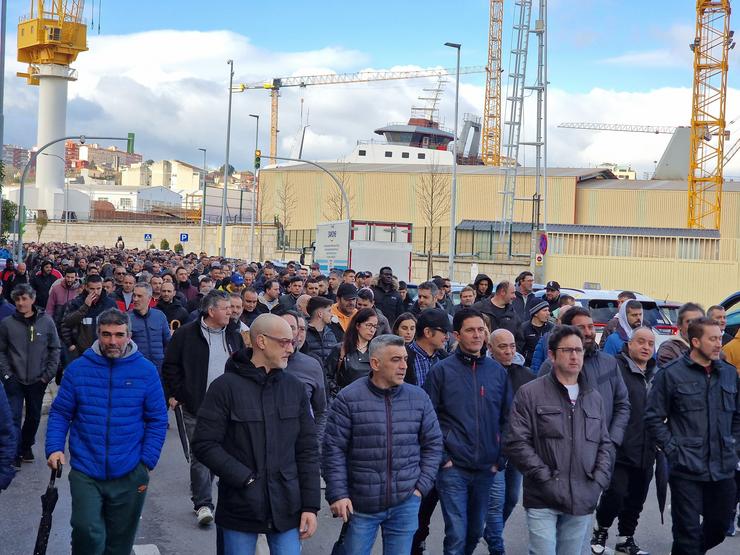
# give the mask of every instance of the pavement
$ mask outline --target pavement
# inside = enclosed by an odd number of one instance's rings
[[[215,527],[198,528],[190,501],[188,468],[180,445],[173,414],[160,463],[151,474],[148,495],[138,531],[134,553],[138,555],[182,555],[215,553]],[[4,539],[0,551],[4,555],[27,555],[32,553],[41,512],[40,497],[45,490],[50,473],[43,459],[43,446],[47,419],[44,415],[34,450],[38,460],[30,464],[25,464],[7,491],[0,493],[2,516],[0,520],[0,536]],[[666,523],[661,525],[654,490],[651,490],[638,529],[636,538],[641,546],[653,555],[665,555],[670,552],[671,532],[670,509],[666,510]],[[47,555],[69,555],[71,501],[65,468],[65,476],[58,481],[59,499],[55,512]],[[340,529],[340,521],[332,518],[325,501],[319,514],[318,532],[303,544],[303,555],[328,555]],[[509,555],[527,554],[527,533],[523,509],[518,505],[506,526],[505,534],[506,550]],[[429,555],[441,554],[444,526],[439,507],[433,518],[430,537],[427,541]],[[714,555],[737,555],[740,551],[740,532],[737,537],[727,539],[710,553]],[[474,554],[479,555],[488,553],[485,542],[481,542]],[[610,533],[609,545],[613,546],[617,527],[613,527]],[[380,539],[376,543],[373,555],[382,554]]]

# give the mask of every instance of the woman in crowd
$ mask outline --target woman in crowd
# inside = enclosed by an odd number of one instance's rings
[[[375,337],[378,327],[378,317],[373,309],[366,308],[357,311],[348,324],[343,341],[335,347],[329,355],[327,361],[327,376],[329,391],[332,396],[336,396],[339,390],[356,380],[369,374],[371,370],[369,359],[369,343]]]
[[[392,329],[392,333],[403,338],[406,345],[410,344],[415,338],[416,322],[416,318],[411,312],[401,313],[394,323]]]

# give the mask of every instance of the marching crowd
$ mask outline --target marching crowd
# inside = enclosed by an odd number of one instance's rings
[[[439,504],[444,520],[444,555],[471,554],[483,538],[490,554],[505,554],[503,527],[522,497],[531,555],[605,554],[608,545],[624,555],[647,555],[637,543],[638,521],[654,476],[658,489],[671,486],[672,555],[699,555],[734,535],[740,483],[740,336],[726,334],[724,308],[685,303],[678,312],[679,333],[656,346],[656,332],[644,322],[642,305],[629,290],[621,293],[619,311],[598,339],[592,315],[551,280],[537,297],[531,272],[497,283],[483,274],[460,292],[460,304],[453,304],[451,281],[438,276],[418,285],[416,299],[387,266],[376,271],[332,270],[290,262],[284,267],[192,254],[47,243],[29,245],[25,260],[7,260],[0,277],[0,490],[8,487],[16,471],[35,459],[34,445],[49,382],[59,386],[49,411],[44,458],[53,469],[70,457],[72,554],[130,555],[152,471],[157,464],[168,429],[168,409],[181,413],[194,516],[200,526],[216,525],[218,554],[254,554],[259,536],[264,534],[272,555],[298,555],[302,541],[315,534],[322,491],[333,515],[344,522],[334,553],[369,555],[381,528],[384,554],[437,553],[438,546],[427,545],[431,517]],[[619,537],[610,540],[607,533],[616,519]],[[216,503],[211,484],[218,477]]]

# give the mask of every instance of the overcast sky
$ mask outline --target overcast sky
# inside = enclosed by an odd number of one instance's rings
[[[484,66],[487,54],[488,0],[404,0],[370,2],[277,0],[268,2],[132,1],[103,3],[102,14],[87,0],[89,51],[81,54],[75,64],[80,80],[69,84],[68,133],[136,133],[138,150],[148,159],[175,158],[201,164],[200,146],[208,149],[209,166],[216,167],[224,162],[229,57],[235,61],[235,82],[253,82],[282,76],[353,72],[365,69],[411,69],[455,66],[454,51],[442,45],[447,41],[462,43],[462,66]],[[549,0],[549,166],[587,166],[608,162],[631,165],[641,172],[653,169],[670,136],[580,131],[557,129],[559,122],[575,121],[686,126],[690,119],[692,56],[687,44],[693,40],[695,11],[692,3],[658,0],[648,3],[635,0]],[[391,121],[403,121],[435,80],[414,80],[283,89],[280,104],[280,151],[288,155],[300,128],[301,97],[309,126],[303,156],[334,161],[350,153],[358,140],[373,138],[373,130]],[[16,22],[28,7],[28,1],[9,1],[5,86],[5,142],[31,146],[36,142],[37,89],[14,75],[25,68],[15,61]],[[233,95],[232,163],[241,168],[251,165],[255,128],[250,113],[260,114],[260,147],[268,152],[270,103],[267,91],[257,90]],[[464,75],[461,80],[460,114],[483,115],[484,75]],[[739,52],[732,50],[727,115],[733,121],[740,113]],[[439,116],[444,126],[453,127],[454,79],[447,82]],[[505,1],[504,68],[508,67],[513,0]],[[533,140],[534,98],[525,103],[523,140]],[[529,83],[533,82],[537,54],[533,48],[529,59]],[[728,168],[725,175],[740,175],[740,156]],[[532,163],[535,152],[524,149],[519,163]],[[729,128],[740,133],[740,121]]]

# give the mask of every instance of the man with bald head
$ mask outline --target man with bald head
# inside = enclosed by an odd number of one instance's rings
[[[512,465],[507,465],[505,472],[496,474],[489,496],[489,504],[484,535],[490,552],[504,552],[503,532],[505,523],[518,502],[520,492],[522,485],[522,474]],[[498,362],[506,369],[513,396],[521,386],[536,378],[531,369],[513,362],[516,351],[516,343],[514,335],[508,329],[500,328],[491,333],[488,339],[489,352],[492,358]]]
[[[301,294],[296,301],[295,309],[301,313],[304,317],[308,318],[307,307],[308,302],[312,297],[312,295],[306,294]]]
[[[242,349],[227,360],[225,373],[213,381],[200,408],[192,446],[194,455],[220,479],[216,519],[219,552],[254,555],[258,534],[265,534],[272,554],[300,555],[300,542],[315,534],[317,523],[316,514],[320,507],[320,482],[316,430],[303,384],[285,371],[294,348],[294,335],[287,321],[277,315],[263,314],[255,319],[250,328],[252,350]]]

